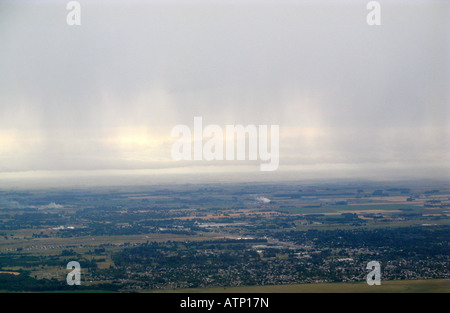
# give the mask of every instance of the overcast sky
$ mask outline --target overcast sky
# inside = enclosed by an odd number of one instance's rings
[[[382,178],[450,178],[450,106],[449,99],[450,9],[447,1],[381,1],[381,26],[370,26],[366,24],[367,1],[112,1],[81,1],[81,26],[67,26],[67,1],[4,1],[0,3],[0,179],[45,175],[91,175],[118,172],[122,175],[141,173],[165,175],[180,173],[241,173],[259,176],[259,162],[243,162],[173,161],[170,152],[175,138],[171,138],[171,129],[178,124],[193,126],[193,116],[202,116],[204,124],[280,125],[280,164],[277,172],[263,173],[266,179],[283,177],[291,179],[339,177]]]

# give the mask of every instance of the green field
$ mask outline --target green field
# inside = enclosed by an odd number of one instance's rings
[[[223,288],[203,288],[155,291],[159,292],[216,293],[450,293],[450,279],[431,279],[429,280],[409,280],[387,281],[382,281],[380,286],[369,286],[366,282],[346,283],[327,283],[305,284],[282,285],[254,286]]]

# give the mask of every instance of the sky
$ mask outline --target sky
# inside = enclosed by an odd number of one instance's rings
[[[4,1],[0,1],[0,185],[7,186],[15,182],[37,181],[41,178],[78,178],[82,181],[105,183],[113,177],[116,184],[133,181],[130,177],[152,178],[177,177],[178,181],[187,182],[207,176],[262,180],[349,178],[387,179],[422,178],[450,179],[450,64],[450,4],[446,1],[381,1],[381,26],[369,26],[366,21],[368,1],[277,1],[273,0],[251,1],[80,1],[81,25],[69,26],[66,21],[68,1]],[[274,172],[260,173],[259,161],[174,161],[170,150],[176,138],[170,136],[172,128],[180,124],[192,127],[195,116],[201,116],[204,124],[279,125],[279,168]]]

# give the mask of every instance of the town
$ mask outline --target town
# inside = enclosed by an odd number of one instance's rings
[[[84,189],[29,190],[25,191],[0,190],[0,277],[0,289],[37,290],[77,288],[90,290],[139,291],[189,290],[215,288],[241,288],[290,285],[365,282],[370,270],[366,268],[369,262],[379,262],[381,272],[381,287],[388,281],[437,281],[449,279],[449,188],[444,182],[423,186],[418,184],[361,182],[347,183],[307,183],[292,182],[283,184],[247,183],[137,186]],[[81,284],[68,286],[65,279],[69,273],[65,266],[73,260],[79,263]]]

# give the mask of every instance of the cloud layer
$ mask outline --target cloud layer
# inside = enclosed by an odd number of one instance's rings
[[[290,1],[238,2],[228,1],[183,3],[98,1],[81,2],[81,26],[67,26],[65,3],[29,1],[25,2],[3,1],[0,5],[0,173],[33,171],[156,170],[197,171],[199,166],[206,172],[214,166],[225,171],[258,171],[258,165],[244,162],[238,163],[176,162],[171,159],[170,148],[175,139],[170,137],[172,127],[178,124],[193,125],[193,116],[202,116],[205,124],[253,124],[280,125],[280,171],[295,171],[299,178],[310,172],[326,178],[331,167],[346,177],[350,167],[362,177],[375,175],[377,167],[382,174],[388,169],[418,170],[424,176],[449,175],[449,125],[449,5],[446,1],[382,2],[382,26],[366,25],[367,10],[364,1],[332,4],[328,1]]]

